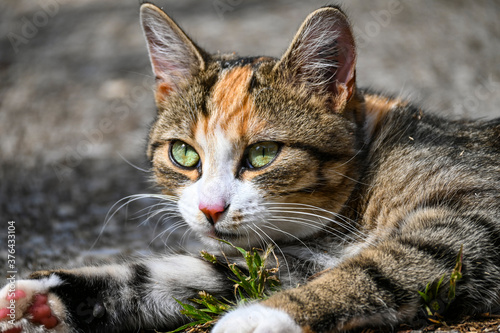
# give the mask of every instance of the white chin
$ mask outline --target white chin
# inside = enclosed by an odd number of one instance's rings
[[[238,235],[233,234],[231,235],[217,234],[210,232],[206,232],[208,233],[198,234],[199,240],[206,246],[210,248],[216,249],[220,249],[228,254],[234,250],[234,248],[224,242],[227,242],[235,246],[241,247],[247,249],[254,247],[263,247],[263,241],[256,235],[252,234]]]

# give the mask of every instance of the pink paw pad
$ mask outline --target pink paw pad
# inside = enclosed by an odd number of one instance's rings
[[[15,292],[8,294],[7,298],[6,299],[10,301],[11,300],[16,300],[16,301],[21,299],[25,297],[26,297],[26,293],[22,290],[16,290]]]
[[[0,311],[0,320],[5,319],[3,318],[7,318],[10,313],[10,310],[7,308],[1,308]]]
[[[17,290],[17,291],[8,294],[6,298],[7,302],[12,300],[16,301],[26,297],[26,293],[25,292],[21,290]],[[6,308],[1,308],[0,311],[0,320],[4,320],[5,319],[10,318],[11,312],[12,309]],[[20,328],[14,328],[12,329],[5,332],[20,332]]]
[[[52,313],[51,309],[47,303],[48,299],[47,295],[39,294],[35,295],[34,302],[28,310],[32,317],[32,322],[44,325],[48,329],[54,328],[58,323],[57,319]]]

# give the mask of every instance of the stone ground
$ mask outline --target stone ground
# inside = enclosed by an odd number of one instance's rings
[[[155,192],[145,171],[144,148],[148,125],[154,117],[151,72],[138,18],[139,0],[108,1],[90,0],[21,0],[0,2],[0,203],[1,239],[6,239],[8,221],[16,221],[16,265],[21,275],[35,269],[82,264],[120,254],[127,255],[145,254],[155,251],[166,251],[167,222],[141,217],[155,201],[144,200],[123,208],[105,226],[106,214],[117,201],[130,195]],[[358,84],[410,98],[427,108],[452,117],[491,118],[500,116],[500,3],[496,1],[445,0],[441,1],[379,0],[373,1],[339,1],[350,15],[359,45]],[[203,47],[212,52],[236,51],[243,55],[261,54],[279,56],[286,48],[298,27],[309,12],[325,4],[324,0],[301,1],[297,0],[257,0],[156,1]],[[5,267],[7,248],[0,248],[0,267]],[[183,233],[175,233],[167,243],[176,245]]]

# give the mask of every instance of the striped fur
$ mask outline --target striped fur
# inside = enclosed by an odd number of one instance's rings
[[[169,17],[153,5],[145,4],[140,11],[157,84],[156,95],[158,114],[149,134],[148,157],[151,162],[153,177],[168,202],[167,212],[182,219],[213,252],[220,248],[215,236],[247,248],[275,243],[284,290],[257,304],[238,308],[222,318],[212,332],[339,332],[371,327],[391,328],[401,323],[413,324],[421,306],[418,292],[445,275],[442,289],[445,294],[458,252],[463,245],[463,275],[447,314],[455,316],[484,312],[499,304],[500,294],[500,119],[489,121],[452,121],[437,117],[405,101],[355,87],[356,50],[347,17],[336,7],[324,7],[309,15],[281,60],[265,57],[241,58],[235,55],[209,55],[194,44]],[[186,302],[202,289],[218,297],[234,298],[229,270],[208,264],[194,255],[181,254],[71,270],[38,272],[18,284],[25,294],[20,300],[15,324],[0,319],[1,332],[17,326],[24,332],[116,332],[174,328],[186,321],[173,297]],[[254,169],[247,160],[250,147],[261,142],[278,142],[278,155],[266,166]],[[58,319],[58,325],[47,331],[35,320],[31,305],[35,294],[47,294],[52,315]],[[200,155],[200,163],[188,169],[174,161],[169,148],[177,139],[191,146]],[[201,207],[221,207],[216,221],[209,219]],[[0,311],[7,306],[8,286],[0,292]]]

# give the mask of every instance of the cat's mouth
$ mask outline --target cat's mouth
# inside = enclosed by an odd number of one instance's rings
[[[211,230],[207,232],[207,236],[211,238],[218,239],[226,240],[229,241],[237,239],[241,237],[242,236],[236,233],[231,233],[223,231],[217,230],[217,228],[212,228]]]

